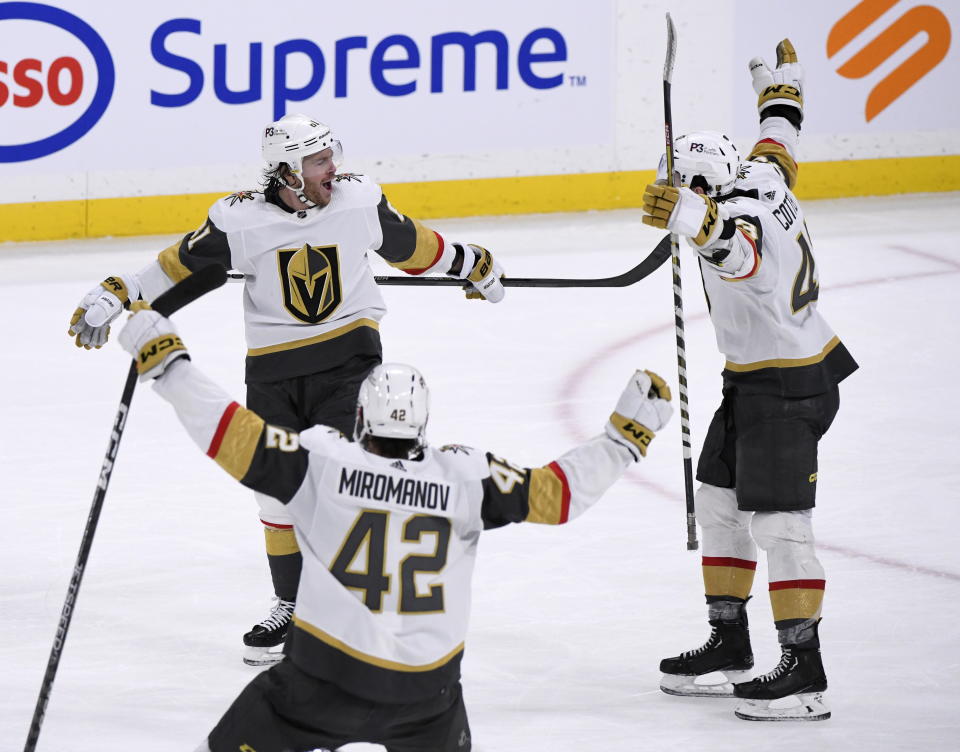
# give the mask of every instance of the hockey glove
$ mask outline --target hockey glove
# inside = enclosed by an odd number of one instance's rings
[[[491,253],[485,248],[472,244],[463,244],[465,259],[462,266],[463,272],[461,278],[470,283],[465,287],[467,299],[485,299],[492,303],[498,303],[504,298],[505,291],[500,278],[504,276],[503,268],[493,258]]]
[[[696,193],[688,188],[677,188],[672,186],[651,184],[646,187],[643,198],[643,223],[657,228],[664,229],[689,238],[698,246],[704,247],[717,238],[722,228],[722,223],[718,221],[719,211],[717,203],[710,197]]]
[[[187,350],[169,319],[152,310],[148,303],[141,301],[133,304],[131,308],[133,312],[120,334],[118,340],[121,346],[134,358],[141,381],[160,377],[172,363],[180,358],[190,358]]]
[[[618,401],[615,409],[605,426],[605,433],[609,438],[627,448],[633,456],[635,461],[646,455],[647,447],[657,432],[666,425],[673,413],[673,408],[670,402],[672,397],[669,387],[663,379],[651,371],[637,370],[632,376]]]
[[[130,302],[139,299],[140,293],[136,280],[132,275],[115,275],[107,278],[83,297],[71,318],[68,334],[74,337],[76,346],[88,349],[101,347],[107,341],[110,329],[109,325],[125,308],[129,308]]]
[[[766,109],[775,105],[786,105],[799,111],[802,121],[804,74],[803,66],[798,62],[796,51],[789,39],[784,39],[777,46],[777,67],[772,71],[762,57],[753,58],[748,64],[752,77],[753,87],[758,95],[758,109],[762,116]]]

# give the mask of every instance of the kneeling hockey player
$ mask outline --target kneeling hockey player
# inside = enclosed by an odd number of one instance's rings
[[[336,430],[320,425],[302,432],[271,424],[237,403],[192,364],[170,321],[140,303],[119,337],[121,345],[135,357],[142,378],[155,378],[155,390],[172,405],[194,442],[238,481],[283,503],[291,515],[303,557],[302,575],[285,659],[251,680],[212,731],[200,751],[302,752],[360,742],[382,744],[391,752],[469,752],[472,743],[459,680],[470,604],[472,571],[480,532],[515,522],[562,524],[584,512],[633,464],[645,456],[650,440],[671,418],[670,390],[661,378],[648,371],[634,372],[602,432],[542,468],[523,468],[485,451],[452,444],[438,448],[427,445],[428,390],[417,369],[399,364],[378,365],[360,385],[353,443]]]

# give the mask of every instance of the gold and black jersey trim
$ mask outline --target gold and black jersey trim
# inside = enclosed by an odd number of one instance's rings
[[[264,427],[264,421],[257,415],[251,411],[241,407],[238,403],[232,402],[223,413],[207,451],[208,456],[214,460],[235,479],[242,480],[249,470]]]
[[[530,476],[529,511],[525,521],[543,524],[564,524],[569,520],[570,490],[566,476],[561,467],[554,461],[548,465],[531,471]]]
[[[310,675],[332,682],[351,694],[381,703],[408,703],[438,696],[441,690],[459,680],[464,644],[460,644],[445,656],[424,665],[411,665],[379,658],[355,649],[316,626],[294,615],[293,626],[285,646],[285,652],[297,666]]]
[[[252,411],[232,401],[224,410],[206,453],[232,476],[248,487],[273,497],[286,504],[298,491],[307,473],[308,453],[300,447],[296,432],[267,425],[262,418]],[[281,434],[285,440],[279,441]]]
[[[194,272],[212,263],[216,263],[228,269],[232,267],[230,249],[226,234],[218,228],[208,217],[201,227],[165,249],[158,256],[158,261],[165,274],[176,284]]]
[[[258,383],[269,382],[326,371],[337,368],[355,357],[367,357],[382,358],[382,351],[377,322],[372,319],[362,318],[344,326],[316,336],[271,346],[248,350],[246,361],[246,383]]]
[[[797,183],[799,167],[784,145],[772,139],[763,139],[756,143],[748,158],[749,161],[762,162],[772,164],[777,167],[784,179],[788,188],[792,190]]]
[[[786,358],[771,359],[752,363],[740,364],[727,361],[723,373],[725,383],[736,385],[743,393],[774,394],[791,397],[805,397],[827,392],[856,370],[859,366],[836,335],[826,344],[821,352],[805,358],[790,359]]]
[[[571,494],[567,477],[556,461],[540,468],[530,469],[514,465],[494,455],[486,453],[491,475],[482,480],[483,494],[481,514],[485,529],[493,529],[510,523],[529,522],[544,524],[565,524],[569,519]]]
[[[383,194],[377,208],[383,239],[382,246],[375,251],[391,265],[409,274],[420,274],[436,264],[442,255],[444,246],[441,236],[433,230],[417,220],[399,213],[387,200]]]
[[[841,344],[839,338],[835,336],[824,346],[821,352],[814,355],[802,358],[782,358],[772,359],[743,364],[726,361],[725,368],[730,371],[741,372],[755,371],[767,368],[783,368],[800,367],[819,363],[825,359],[835,347]]]

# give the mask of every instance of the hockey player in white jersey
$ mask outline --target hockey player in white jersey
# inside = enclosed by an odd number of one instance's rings
[[[214,203],[204,224],[159,254],[158,259],[137,272],[111,276],[84,296],[71,319],[70,332],[79,347],[98,348],[107,340],[110,324],[131,301],[152,299],[204,265],[218,264],[244,272],[244,316],[247,344],[246,370],[247,404],[268,420],[299,430],[320,423],[350,433],[359,383],[382,358],[378,326],[386,310],[366,255],[372,250],[395,267],[414,275],[440,273],[464,280],[469,296],[497,302],[503,298],[502,270],[485,248],[451,241],[420,222],[395,210],[377,184],[365,176],[336,172],[342,160],[342,147],[328,126],[303,115],[289,115],[265,127],[262,134],[262,156],[267,163],[262,191],[239,191]],[[257,494],[276,599],[270,615],[243,636],[246,663],[261,665],[280,660],[279,648],[288,629],[300,574],[301,556],[287,508],[267,496]]]
[[[796,147],[803,114],[803,72],[789,39],[778,44],[775,70],[757,57],[750,64],[760,115],[760,137],[746,161],[741,162],[734,144],[723,134],[698,131],[676,139],[675,164],[682,188],[668,186],[665,168],[657,184],[646,187],[643,222],[685,236],[697,255],[719,349],[725,356],[723,399],[705,437],[697,469],[696,513],[703,535],[702,572],[712,633],[704,646],[661,661],[662,690],[673,695],[738,696],[737,716],[749,720],[824,720],[830,715],[822,699],[828,684],[821,660],[818,630],[825,584],[824,571],[816,556],[811,521],[817,483],[817,448],[839,408],[838,384],[858,366],[816,308],[820,290],[811,241],[802,210],[791,190],[797,181]],[[758,547],[767,554],[770,599],[783,657],[771,672],[749,680],[754,663],[745,613],[756,569]],[[719,670],[726,681],[709,683]]]
[[[193,441],[237,480],[282,502],[292,518],[303,555],[303,570],[285,660],[257,676],[235,700],[199,750],[281,752],[333,749],[352,742],[380,743],[390,752],[470,752],[471,738],[459,678],[471,598],[471,580],[480,532],[520,521],[561,525],[586,511],[628,467],[645,456],[651,439],[671,418],[670,390],[661,378],[643,370],[632,375],[603,431],[544,467],[528,469],[484,451],[458,445],[434,447],[427,443],[428,391],[422,376],[410,365],[378,365],[360,385],[353,443],[331,427],[317,426],[301,433],[265,421],[254,411],[240,406],[190,362],[185,348],[170,322],[139,301],[118,340],[137,362],[142,379],[155,378],[155,390],[173,406]]]

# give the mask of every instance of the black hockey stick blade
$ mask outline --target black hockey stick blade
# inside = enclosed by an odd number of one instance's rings
[[[211,291],[223,285],[227,279],[227,270],[219,264],[210,264],[191,274],[182,281],[159,296],[151,304],[151,308],[164,316],[169,316],[191,302]]]
[[[559,288],[570,287],[625,287],[636,283],[652,273],[671,257],[670,236],[666,235],[657,245],[638,265],[620,275],[603,278],[521,278],[505,276],[500,280],[504,287]],[[464,286],[464,280],[440,277],[376,276],[376,282],[381,285],[430,286]]]
[[[64,647],[104,501],[126,423],[138,376],[135,361],[131,361],[117,413],[112,427],[111,434],[69,585],[29,729],[24,752],[35,751],[62,653]],[[193,273],[156,298],[151,307],[163,315],[168,316],[205,294],[223,285],[227,278],[227,271],[221,265],[210,265]]]

